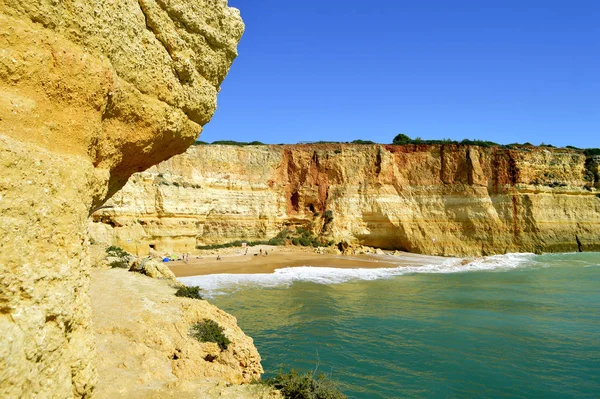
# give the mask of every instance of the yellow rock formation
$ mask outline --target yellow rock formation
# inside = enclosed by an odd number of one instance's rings
[[[88,397],[93,392],[96,376],[93,365],[94,345],[90,328],[89,273],[86,230],[88,216],[124,184],[129,176],[184,150],[196,137],[215,110],[217,91],[236,54],[236,47],[244,28],[238,11],[227,7],[226,0],[165,1],[135,0],[85,2],[72,0],[0,0],[0,335],[0,397]]]
[[[168,281],[159,281],[120,269],[93,269],[92,274],[91,294],[93,313],[93,328],[96,336],[98,355],[97,365],[99,377],[95,398],[156,398],[160,397],[209,399],[214,397],[259,398],[267,395],[270,390],[259,386],[225,388],[233,384],[247,383],[259,378],[262,373],[260,357],[253,344],[252,339],[246,336],[237,325],[235,318],[203,300],[174,297],[175,289],[170,286]],[[207,318],[218,323],[231,343],[224,351],[214,343],[200,343],[188,334],[191,325]],[[125,310],[128,317],[122,317]]]
[[[191,147],[187,152],[133,176],[128,184],[107,203],[108,208],[94,213],[90,228],[93,239],[119,245],[137,254],[147,254],[149,245],[155,245],[159,251],[191,252],[196,246],[245,239],[252,240],[270,238],[287,226],[306,226],[327,240],[436,255],[475,255],[513,252],[600,251],[600,197],[598,189],[598,160],[573,150],[526,147],[519,149],[488,148],[451,145],[409,145],[405,146],[328,144],[322,145],[251,146],[243,147],[213,145]]]

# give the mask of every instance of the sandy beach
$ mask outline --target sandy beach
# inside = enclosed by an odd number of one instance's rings
[[[437,263],[446,258],[406,253],[396,255],[346,255],[320,254],[306,248],[290,247],[275,247],[266,245],[249,248],[247,255],[243,249],[231,249],[219,251],[220,260],[217,260],[217,253],[207,253],[200,255],[192,255],[187,263],[183,261],[172,261],[167,264],[177,277],[183,277],[214,274],[249,274],[272,273],[279,268],[304,266],[346,268],[380,268],[404,266],[414,266]],[[268,255],[263,254],[267,251]]]

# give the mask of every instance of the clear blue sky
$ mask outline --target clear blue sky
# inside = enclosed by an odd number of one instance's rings
[[[338,0],[229,0],[230,5],[239,8],[246,24],[246,32],[239,46],[239,55],[222,87],[217,114],[199,139],[206,141],[229,139],[243,141],[259,140],[268,143],[289,143],[324,140],[343,141],[364,139],[388,144],[398,132],[425,139],[482,139],[505,143],[519,142],[548,143],[559,146],[600,147],[600,0],[455,0],[374,1]]]

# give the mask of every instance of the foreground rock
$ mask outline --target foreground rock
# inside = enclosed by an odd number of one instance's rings
[[[262,373],[260,358],[251,338],[245,335],[238,326],[235,318],[203,300],[174,297],[175,289],[169,281],[155,280],[139,274],[117,269],[108,270],[94,269],[92,273],[91,293],[94,331],[97,339],[99,381],[96,398],[120,398],[183,397],[196,398],[229,397],[250,398],[271,397],[269,393],[259,386],[227,387],[231,384],[247,383],[259,378]],[[224,330],[231,343],[223,352],[215,343],[201,343],[190,337],[188,331],[191,325],[206,318],[216,321]]]
[[[191,147],[187,152],[134,176],[110,203],[112,208],[95,213],[91,231],[96,240],[123,246],[130,251],[145,254],[151,243],[162,251],[191,252],[196,246],[244,239],[258,240],[272,238],[287,226],[304,226],[326,241],[333,240],[344,253],[369,253],[361,245],[435,255],[480,255],[512,252],[600,251],[600,183],[597,157],[587,157],[576,150],[524,147],[519,149],[489,148],[461,145],[310,145],[258,146],[239,147],[214,145]]]
[[[238,11],[228,8],[225,0],[161,1],[132,0],[83,2],[72,0],[6,0],[0,2],[0,333],[0,397],[89,397],[93,392],[95,383],[93,334],[90,329],[89,276],[90,267],[87,252],[87,218],[124,184],[129,176],[184,150],[192,143],[215,110],[217,91],[236,54],[236,45],[244,29]]]

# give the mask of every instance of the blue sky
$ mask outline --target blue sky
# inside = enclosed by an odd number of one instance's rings
[[[226,139],[242,141],[258,140],[267,143],[295,143],[299,141],[351,141],[359,138],[388,144],[398,132],[424,139],[482,139],[502,143],[525,142],[600,148],[600,1],[510,0],[434,0],[373,2],[350,0],[229,0],[229,5],[239,8],[246,25],[246,32],[238,48],[239,55],[223,85],[218,99],[219,107],[212,121],[206,126],[200,140],[210,141]]]

